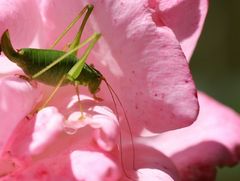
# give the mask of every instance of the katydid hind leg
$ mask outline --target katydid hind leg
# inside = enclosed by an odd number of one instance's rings
[[[54,96],[58,90],[62,85],[63,83],[66,79],[66,75],[63,75],[61,79],[59,81],[56,86],[48,97],[47,100],[45,100],[43,104],[42,104],[38,110],[40,110],[47,106],[47,105]]]
[[[74,39],[69,45],[70,49],[72,49],[79,45],[80,43],[81,36],[86,23],[93,9],[93,5],[89,4],[85,6],[81,11],[72,21],[58,37],[50,47],[50,49],[53,49],[62,39],[70,30],[79,20],[82,16],[84,14],[85,14],[84,18],[78,31]],[[74,43],[75,42],[77,42],[77,44],[75,44]],[[74,44],[74,45],[73,47],[73,43]]]
[[[92,12],[94,7],[92,7],[94,6],[90,4],[85,7],[86,9],[87,7],[87,11],[80,26],[78,31],[74,39],[70,44],[69,50],[71,50],[78,46],[80,43],[81,37],[84,29],[89,17],[90,16]],[[78,50],[73,53],[76,55],[77,55],[78,51]]]

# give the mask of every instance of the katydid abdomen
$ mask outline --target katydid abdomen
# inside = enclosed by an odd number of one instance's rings
[[[36,49],[33,49],[25,48],[19,51],[21,58],[17,63],[22,69],[27,76],[31,77],[50,64],[54,61],[61,56],[65,54],[65,52],[58,51],[54,50]],[[41,75],[35,78],[37,80],[48,85],[56,86],[57,84],[64,74],[66,74],[77,61],[76,57],[70,55],[62,61],[50,69],[45,72]],[[69,83],[70,82],[66,79],[62,85]]]

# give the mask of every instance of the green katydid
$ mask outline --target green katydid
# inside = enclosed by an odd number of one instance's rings
[[[17,64],[24,72],[28,76],[30,80],[33,79],[44,83],[52,86],[69,84],[69,83],[88,86],[90,92],[94,95],[98,92],[101,82],[104,78],[100,72],[91,66],[90,66],[85,63],[88,56],[91,50],[94,46],[97,41],[102,35],[98,33],[94,33],[91,37],[81,43],[80,42],[81,34],[88,18],[93,9],[93,5],[88,5],[80,12],[77,18],[73,21],[53,44],[52,48],[57,44],[70,29],[84,13],[86,11],[86,15],[77,34],[75,38],[71,43],[68,52],[50,49],[43,49],[23,48],[17,51],[14,50],[11,44],[9,34],[7,29],[4,33],[1,38],[1,48],[4,53],[8,58],[10,60]],[[90,44],[81,58],[77,58],[76,54],[80,48],[88,43]]]
[[[87,86],[90,92],[95,99],[100,99],[95,96],[100,89],[101,82],[104,81],[105,82],[113,100],[116,111],[117,118],[119,121],[119,117],[117,109],[117,105],[114,96],[116,97],[118,102],[123,110],[124,114],[130,134],[132,146],[133,154],[133,166],[134,168],[135,153],[135,149],[133,143],[133,137],[128,119],[122,104],[116,93],[100,72],[91,65],[85,63],[91,51],[101,36],[101,33],[95,33],[91,36],[85,40],[80,43],[81,36],[84,28],[89,17],[93,10],[94,6],[90,4],[86,5],[76,18],[70,23],[64,31],[57,39],[49,49],[43,49],[23,48],[16,51],[13,47],[11,43],[9,33],[7,29],[1,37],[0,52],[2,51],[8,59],[17,64],[24,72],[29,80],[36,80],[48,85],[55,86],[55,89],[44,104],[43,107],[47,104],[61,86],[68,84],[72,84],[76,86],[78,101],[80,102],[78,87],[80,85]],[[78,31],[74,39],[70,44],[68,48],[67,52],[56,50],[52,50],[57,44],[65,35],[72,27],[85,13],[85,15]],[[89,44],[82,56],[79,59],[77,56],[78,50],[88,44]],[[120,145],[122,137],[120,131]],[[122,155],[122,150],[121,153],[121,161],[123,164]],[[123,170],[127,176],[125,169]]]

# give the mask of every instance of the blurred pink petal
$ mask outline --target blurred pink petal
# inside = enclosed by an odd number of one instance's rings
[[[157,26],[166,26],[172,29],[175,35],[179,41],[186,57],[188,61],[189,61],[194,50],[198,39],[203,27],[203,24],[205,20],[208,8],[208,0],[180,0],[176,1],[172,0],[160,0],[158,1],[154,0],[150,0],[150,7],[154,10],[152,15],[155,22]]]
[[[12,38],[13,42],[15,48],[20,48],[29,46],[38,32],[41,22],[38,4],[37,5],[37,0],[23,0],[19,1],[13,0],[4,0],[6,1],[1,1],[0,6],[0,37],[7,28],[9,30]]]
[[[26,115],[30,113],[39,100],[40,96],[40,91],[37,89],[33,87],[26,81],[15,76],[10,76],[8,77],[1,77],[0,80],[0,118],[1,116],[0,123],[0,150],[1,150],[8,140],[9,137],[12,133],[16,126]]]
[[[120,174],[117,165],[110,159],[105,155],[102,153],[91,151],[73,151],[70,156],[73,172],[74,175],[77,180],[96,181],[102,180],[107,181],[111,181],[118,180],[120,176]]]
[[[52,107],[54,108],[47,108],[43,110],[42,110],[37,114],[36,121],[34,127],[34,129],[32,135],[32,141],[29,146],[29,147],[30,154],[34,154],[32,155],[38,154],[44,151],[56,138],[59,132],[60,133],[63,129],[63,128],[62,124],[64,120],[63,116],[59,113],[57,112],[56,108]]]
[[[181,129],[167,132],[155,137],[155,139],[145,140],[147,143],[171,157],[180,172],[182,179],[193,180],[214,180],[216,172],[215,166],[233,165],[237,163],[239,159],[240,131],[240,119],[239,115],[230,109],[208,97],[202,93],[199,93],[200,109],[200,113],[196,122],[191,126]],[[157,142],[161,143],[163,144],[154,144]]]
[[[191,124],[196,118],[198,111],[198,106],[195,89],[186,59],[176,38],[173,31],[167,27],[156,27],[152,17],[148,1],[139,1],[91,1],[95,6],[94,12],[91,18],[92,28],[103,35],[98,45],[90,58],[97,68],[101,70],[106,78],[116,91],[123,103],[130,120],[135,126],[135,132],[140,132],[144,128],[154,132],[160,132],[185,126]],[[52,37],[57,36],[56,29],[51,27],[58,27],[59,33],[79,11],[76,7],[82,7],[80,1],[70,0],[67,6],[67,18],[62,11],[64,2],[54,0],[48,1],[42,0],[42,7],[44,7],[45,27],[46,37]],[[112,101],[107,91],[102,85],[101,97],[108,101]],[[92,29],[86,28],[84,32],[85,37],[91,35]],[[47,41],[52,42],[50,38]]]

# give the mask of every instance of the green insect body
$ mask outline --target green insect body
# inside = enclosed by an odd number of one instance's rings
[[[20,67],[21,67],[25,74],[31,78],[34,75],[52,63],[60,57],[67,53],[66,52],[57,50],[43,49],[23,48],[17,51],[14,50],[11,44],[9,36],[8,31],[5,31],[1,39],[1,48],[4,53],[11,61],[15,63]],[[62,77],[67,74],[74,65],[78,62],[78,58],[74,54],[70,54],[65,58],[53,67],[34,79],[39,81],[48,85],[56,86]],[[99,90],[100,85],[103,78],[102,74],[99,71],[85,63],[84,64],[81,73],[72,81],[66,78],[62,84],[62,85],[71,84],[77,84],[85,86],[88,86],[89,91],[93,94],[96,94]]]

